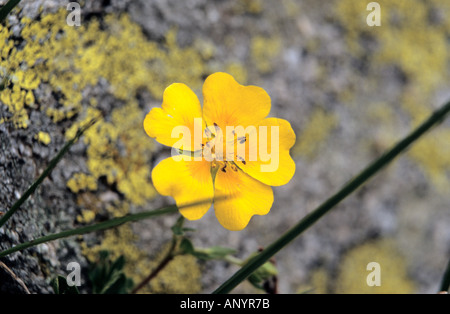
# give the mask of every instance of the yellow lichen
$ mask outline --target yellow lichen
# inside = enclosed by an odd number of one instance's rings
[[[74,193],[78,193],[79,191],[86,190],[94,191],[97,190],[97,181],[95,177],[82,173],[76,173],[67,183],[67,187]]]
[[[83,253],[89,261],[95,262],[100,251],[106,251],[110,252],[112,260],[124,255],[126,262],[124,270],[126,275],[133,280],[136,285],[148,276],[166,254],[169,248],[169,245],[164,245],[159,252],[149,252],[139,248],[136,244],[137,238],[130,224],[126,224],[116,228],[106,230],[102,242],[99,244],[89,246],[84,242],[81,243]],[[142,293],[199,293],[201,290],[201,271],[196,259],[192,256],[183,256],[176,256],[158,276],[153,279],[148,286],[141,290]],[[107,206],[107,212],[114,217],[119,217],[129,213],[130,203],[117,201],[112,203]],[[93,214],[87,212],[88,217]]]
[[[243,14],[247,13],[256,15],[262,13],[264,8],[263,1],[261,0],[239,0],[234,3],[234,13],[237,15]]]
[[[36,139],[41,143],[45,145],[46,145],[50,144],[51,140],[51,139],[50,135],[46,132],[41,131],[36,135]]]
[[[247,81],[248,74],[246,68],[241,64],[237,62],[230,62],[226,67],[226,68],[225,72],[229,73],[231,75],[241,84],[245,85]]]
[[[213,42],[210,41],[202,38],[198,39],[196,39],[193,46],[199,53],[204,60],[209,60],[213,58],[216,52],[216,47]]]
[[[300,133],[295,145],[293,148],[293,152],[294,156],[302,155],[308,158],[312,158],[316,153],[319,147],[320,143],[323,143],[327,138],[333,129],[336,127],[337,121],[336,117],[332,114],[327,113],[322,110],[318,109],[313,112],[308,120],[308,122]]]
[[[429,135],[417,142],[411,149],[409,154],[418,163],[426,175],[438,190],[444,193],[448,193],[448,189],[450,181],[450,129],[444,129],[435,130],[432,135]]]
[[[281,0],[282,5],[283,5],[286,16],[293,18],[297,18],[298,17],[300,13],[300,9],[299,4],[297,1],[293,0]]]
[[[181,255],[175,257],[167,266],[164,270],[162,270],[154,280],[150,282],[150,284],[146,291],[153,293],[171,293],[175,294],[188,293],[199,293],[201,290],[201,283],[200,279],[202,273],[195,257],[190,255]],[[151,263],[151,269],[155,268],[166,253],[169,247],[165,247],[161,251]]]
[[[94,221],[97,213],[106,209],[103,213],[115,217],[129,214],[130,204],[142,205],[156,194],[150,180],[152,148],[141,125],[145,113],[139,105],[136,97],[139,90],[147,90],[153,98],[160,99],[166,86],[176,81],[184,82],[195,88],[201,86],[202,75],[206,71],[202,61],[212,57],[214,50],[207,49],[200,52],[193,47],[180,48],[176,41],[176,29],[168,31],[164,45],[149,41],[138,25],[132,22],[126,14],[106,16],[102,22],[106,26],[101,28],[99,22],[94,19],[77,28],[70,28],[65,26],[65,9],[53,14],[46,15],[35,21],[24,18],[21,22],[25,25],[21,33],[25,44],[20,55],[32,70],[30,74],[13,71],[15,84],[0,95],[7,100],[8,110],[18,117],[22,115],[23,119],[18,120],[24,128],[28,126],[27,106],[32,105],[35,101],[28,92],[33,90],[38,82],[49,84],[53,92],[58,94],[60,107],[53,107],[42,103],[40,109],[53,119],[54,123],[77,116],[77,120],[66,132],[66,139],[73,139],[78,129],[102,114],[97,107],[102,99],[91,98],[87,100],[82,98],[82,92],[88,85],[96,85],[102,77],[109,83],[109,92],[124,105],[115,107],[102,119],[84,133],[83,140],[86,145],[88,174],[75,174],[67,183],[68,189],[77,194],[78,205],[83,209],[77,219],[81,224]],[[113,252],[113,259],[123,254],[127,261],[126,272],[137,283],[154,267],[147,253],[137,248],[134,242],[136,238],[130,226],[122,226],[116,229],[106,231],[100,244],[90,247],[83,243],[84,253],[93,262],[101,249]],[[173,261],[172,271],[161,273],[161,279],[168,291],[199,292],[199,271],[194,259],[182,257]],[[115,186],[125,199],[121,204],[100,202],[93,194],[82,191],[95,191],[99,178],[105,178],[107,184]],[[178,275],[198,278],[188,282],[180,281],[170,274],[181,271]],[[1,37],[9,38],[8,28],[0,30]],[[9,48],[1,51],[4,55],[8,49],[13,49],[12,41],[6,41]],[[12,107],[13,100],[18,100],[19,107]],[[196,41],[197,48],[208,43]],[[13,59],[17,69],[19,64],[17,56]],[[37,58],[41,58],[45,61],[36,64]],[[153,289],[160,291],[161,285]]]
[[[410,119],[411,123],[410,128],[414,128],[424,121],[432,112],[436,93],[446,87],[449,79],[448,65],[450,58],[448,46],[448,38],[450,34],[450,24],[446,18],[450,13],[450,4],[441,1],[403,0],[396,1],[382,0],[378,1],[381,8],[381,27],[368,27],[365,20],[369,12],[366,9],[367,3],[361,1],[343,0],[336,2],[336,13],[346,32],[346,42],[351,53],[356,57],[366,57],[372,68],[396,67],[406,78],[405,87],[398,90],[400,102],[398,106]],[[428,136],[412,146],[408,155],[418,164],[433,185],[445,193],[450,182],[449,169],[450,162],[449,129],[442,126],[437,130],[433,131],[433,136]],[[376,43],[374,51],[368,56],[366,48],[361,39],[369,35]],[[371,77],[376,84],[376,79],[381,80],[376,71]]]
[[[113,259],[122,255],[126,258],[125,270],[125,274],[132,279],[137,284],[150,274],[153,269],[157,266],[167,251],[168,247],[163,248],[156,256],[149,256],[148,252],[140,249],[134,244],[137,239],[129,225],[125,225],[114,229],[110,229],[105,232],[105,237],[101,244],[89,247],[84,243],[82,243],[83,253],[91,262],[95,261],[100,251],[108,250]],[[143,293],[199,293],[201,289],[201,273],[200,268],[196,260],[193,256],[177,256],[168,264],[166,268],[162,271],[151,281],[149,285],[140,291]]]
[[[105,78],[111,86],[110,92],[117,98],[128,101],[135,98],[137,90],[143,88],[148,89],[155,98],[161,98],[164,87],[175,81],[182,81],[194,87],[200,86],[204,67],[201,54],[192,47],[182,48],[178,47],[176,41],[176,30],[167,32],[166,43],[162,45],[148,40],[138,25],[132,22],[126,14],[119,16],[109,15],[104,18],[105,27],[101,30],[99,21],[94,19],[77,28],[67,27],[66,22],[67,10],[61,9],[56,13],[42,16],[40,20],[33,21],[27,18],[22,18],[23,28],[20,34],[24,43],[19,50],[7,26],[0,28],[0,40],[6,43],[1,52],[0,67],[12,77],[12,83],[16,88],[11,98],[11,91],[9,87],[0,94],[1,100],[14,115],[13,120],[18,127],[27,127],[27,114],[23,110],[25,103],[22,91],[36,89],[41,82],[49,83],[53,90],[61,96],[59,100],[61,108],[42,107],[55,122],[72,117],[83,109],[82,91],[89,85],[96,85],[100,78]],[[30,96],[27,102],[32,102]]]
[[[165,45],[161,47],[157,43],[148,41],[139,26],[135,24],[125,15],[118,17],[109,14],[104,21],[108,26],[106,31],[100,30],[98,22],[94,21],[75,31],[65,28],[63,37],[53,43],[59,47],[59,53],[55,56],[58,62],[54,62],[54,67],[49,80],[58,85],[65,95],[65,87],[74,85],[81,89],[88,84],[96,84],[101,76],[111,84],[111,93],[117,98],[126,102],[125,106],[112,110],[110,121],[101,121],[85,133],[84,140],[88,145],[87,160],[88,169],[95,178],[106,177],[107,184],[117,184],[117,188],[129,200],[135,204],[142,205],[155,194],[150,181],[150,170],[151,146],[146,139],[142,126],[143,112],[135,99],[138,89],[146,89],[156,98],[160,98],[165,87],[176,80],[199,87],[204,69],[202,62],[203,56],[192,47],[178,48],[176,41],[176,32],[173,28],[167,33]],[[95,108],[99,101],[91,99],[85,112],[81,113],[82,118],[66,132],[67,138],[72,138],[78,128],[101,113]],[[47,113],[57,121],[67,117],[71,110],[61,115],[59,110],[48,108]],[[67,40],[71,48],[67,50],[64,44]],[[71,100],[81,102],[81,98],[71,97]],[[71,75],[63,75],[69,68]],[[72,41],[76,42],[74,47]]]
[[[141,126],[143,118],[142,112],[136,102],[131,102],[122,107],[116,109],[112,112],[110,121],[101,120],[85,132],[84,137],[84,142],[88,145],[87,154],[87,165],[91,175],[95,178],[105,177],[108,184],[117,184],[117,189],[131,202],[138,205],[142,205],[156,194],[150,180],[150,174],[151,170],[149,164],[153,148],[149,145],[145,145],[145,133]],[[66,133],[69,138],[73,137],[77,129],[100,114],[99,110],[90,107],[86,112],[84,118],[70,128]]]
[[[94,211],[90,210],[82,210],[82,214],[77,216],[77,221],[81,223],[90,223],[94,221],[95,219],[96,214]]]
[[[323,268],[319,268],[315,270],[314,270],[311,275],[310,284],[307,288],[300,288],[302,289],[298,291],[300,292],[309,291],[312,293],[317,294],[324,294],[328,293],[328,288],[327,286],[329,283],[330,274]]]
[[[5,119],[2,121],[9,121],[13,123],[16,128],[27,128],[29,124],[29,117],[26,108],[26,91],[21,89],[19,85],[15,85],[11,88],[6,88],[0,92],[0,101],[5,104],[9,111],[13,114],[11,118]]]
[[[116,259],[122,255],[125,257],[126,261],[125,273],[136,282],[139,282],[146,275],[148,275],[147,270],[150,266],[150,262],[146,253],[140,250],[134,245],[136,238],[129,225],[125,225],[114,229],[109,229],[105,231],[104,238],[100,244],[90,247],[89,248],[85,242],[82,243],[83,254],[92,262],[96,260],[100,251],[110,251],[112,259]]]
[[[382,240],[364,244],[350,251],[344,256],[336,282],[335,293],[363,293],[374,294],[378,293],[383,294],[409,294],[414,293],[415,286],[412,280],[408,277],[405,260],[396,249],[393,243],[388,240]],[[380,266],[380,270],[381,286],[369,286],[367,283],[367,277],[372,270],[367,270],[367,265],[372,262],[377,262]]]
[[[379,155],[394,145],[398,140],[398,125],[400,124],[396,116],[394,108],[396,106],[385,102],[376,102],[370,103],[360,111],[364,111],[364,115],[367,115],[367,119],[365,122],[365,127],[370,130],[371,141],[363,141],[360,145],[366,153],[371,154]]]
[[[281,43],[280,39],[276,37],[270,38],[265,37],[261,36],[255,36],[251,42],[251,56],[254,64],[256,68],[260,73],[265,74],[270,72],[273,70],[274,62],[275,57],[277,57],[281,50]]]
[[[306,292],[322,294],[326,293],[349,294],[411,294],[415,292],[415,285],[412,279],[408,276],[406,260],[399,252],[396,248],[393,241],[389,239],[379,240],[365,243],[356,247],[345,253],[339,265],[336,278],[333,278],[331,270],[321,267],[313,271],[308,284],[300,287],[297,292]],[[372,272],[376,270],[372,268],[367,269],[368,264],[374,262],[380,266],[379,273],[380,285],[373,285],[370,279],[368,285],[368,276],[371,280]]]
[[[109,83],[111,94],[116,98],[125,102],[125,106],[112,110],[110,122],[100,121],[84,135],[84,142],[88,144],[87,163],[91,175],[96,179],[105,176],[108,184],[116,184],[119,191],[125,195],[127,199],[136,204],[141,205],[155,194],[150,181],[150,169],[151,147],[141,126],[144,113],[138,104],[136,98],[138,90],[146,88],[154,98],[160,99],[166,86],[176,81],[186,83],[195,88],[200,86],[203,73],[206,71],[202,61],[211,58],[214,54],[213,46],[207,42],[197,40],[194,47],[180,48],[177,44],[175,28],[167,32],[165,44],[161,44],[148,40],[138,25],[131,21],[126,14],[119,16],[111,14],[104,17],[105,27],[101,28],[99,21],[93,19],[77,28],[68,27],[65,23],[66,10],[61,9],[56,13],[42,16],[40,20],[33,21],[27,18],[21,20],[24,26],[20,34],[24,43],[21,49],[17,49],[8,28],[3,26],[0,30],[0,37],[7,45],[2,49],[1,68],[11,76],[11,85],[0,93],[0,99],[13,115],[11,119],[17,127],[27,128],[29,124],[28,111],[35,103],[33,91],[42,82],[50,85],[54,93],[59,95],[58,101],[61,106],[55,108],[42,103],[40,108],[56,123],[62,120],[72,118],[77,114],[82,117],[65,133],[68,140],[73,137],[78,128],[100,114],[96,107],[99,101],[94,98],[89,99],[87,107],[83,102],[82,92],[88,85],[96,85],[102,77]],[[74,179],[68,183],[75,191],[79,191]]]

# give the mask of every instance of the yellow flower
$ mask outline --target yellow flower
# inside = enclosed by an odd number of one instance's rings
[[[241,230],[246,227],[253,215],[264,215],[268,213],[273,203],[273,192],[271,186],[280,186],[289,182],[295,171],[295,164],[289,154],[289,149],[295,144],[295,135],[288,121],[276,118],[267,118],[271,107],[271,99],[264,89],[256,86],[244,86],[237,83],[231,75],[219,72],[208,76],[203,87],[203,110],[195,93],[184,84],[175,83],[165,89],[161,108],[154,108],[145,116],[144,127],[147,134],[162,144],[173,147],[172,151],[183,153],[163,160],[153,169],[152,178],[155,188],[160,194],[173,197],[183,216],[190,220],[200,219],[209,209],[214,201],[215,216],[224,228],[231,230]],[[182,206],[196,202],[200,204],[182,208]]]

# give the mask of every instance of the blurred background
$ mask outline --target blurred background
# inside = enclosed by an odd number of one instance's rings
[[[297,166],[296,174],[289,184],[275,188],[275,202],[268,216],[254,216],[245,230],[237,232],[226,231],[217,221],[212,210],[201,220],[186,222],[186,227],[197,229],[188,236],[197,247],[218,245],[235,249],[235,256],[243,259],[272,242],[410,131],[450,98],[449,69],[450,3],[438,0],[380,0],[381,26],[369,26],[367,4],[371,1],[255,0],[208,1],[204,0],[118,0],[78,1],[81,8],[81,26],[68,26],[67,0],[23,0],[0,28],[0,112],[0,212],[7,211],[78,128],[99,113],[106,115],[70,151],[38,190],[0,232],[0,248],[4,249],[43,235],[173,203],[170,198],[159,196],[152,186],[150,175],[154,166],[171,153],[145,134],[141,122],[152,107],[160,106],[164,88],[174,82],[182,82],[191,87],[200,98],[203,81],[211,73],[222,71],[232,74],[239,83],[264,87],[272,99],[271,116],[287,119],[296,131],[297,141],[291,152]],[[448,120],[419,141],[407,152],[275,256],[279,293],[437,293],[450,253],[450,124]],[[114,257],[125,256],[125,273],[137,283],[150,273],[169,245],[176,215],[120,226],[109,231],[48,243],[1,259],[25,284],[32,293],[51,293],[50,280],[58,274],[66,275],[68,262],[80,262],[85,284],[90,263],[95,263],[101,250],[106,250]],[[181,256],[172,261],[144,291],[154,293],[211,293],[239,268],[224,261],[199,261],[191,256]],[[369,287],[366,283],[369,262],[378,262],[381,268],[381,287]],[[0,269],[0,292],[23,293],[23,288]],[[245,281],[233,291],[240,294],[261,292]],[[79,289],[89,292],[90,287],[86,284]]]

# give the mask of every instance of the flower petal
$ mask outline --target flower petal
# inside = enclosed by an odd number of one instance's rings
[[[181,148],[191,151],[201,149],[201,139],[196,143],[197,147],[194,147],[195,130],[200,137],[205,126],[202,119],[202,112],[200,103],[194,92],[187,86],[181,83],[174,83],[166,88],[163,95],[163,102],[161,108],[153,108],[146,116],[144,120],[144,129],[149,136],[156,139],[160,143],[167,146]],[[174,136],[171,135],[174,130]],[[189,132],[191,134],[184,134]]]
[[[246,150],[245,163],[237,159],[236,164],[246,173],[265,184],[273,186],[279,186],[288,183],[294,175],[296,166],[289,153],[290,148],[295,144],[296,136],[289,122],[283,119],[273,118],[266,118],[257,127],[258,136],[256,137],[257,141],[251,141],[252,137],[248,136],[250,140],[246,142]],[[251,151],[256,152],[256,157],[249,158]],[[267,143],[267,149],[261,147],[262,142]],[[267,132],[263,132],[261,127],[266,127]],[[278,137],[274,128],[277,127],[278,133]],[[235,151],[239,151],[237,147]]]
[[[244,229],[248,224],[253,215],[265,215],[269,212],[274,200],[272,188],[256,180],[239,170],[234,172],[231,168],[225,172],[218,170],[215,180],[215,194],[214,207],[216,216],[221,225],[225,228],[229,230],[235,231]]]
[[[245,86],[241,85],[229,74],[219,72],[208,76],[203,86],[203,95],[204,99],[203,110],[203,116],[207,124],[211,126],[215,123],[225,132],[226,126],[242,126],[255,125],[265,118],[269,114],[271,106],[271,98],[263,88],[255,86]]]
[[[210,171],[210,163],[205,161],[184,160],[177,161],[175,157],[171,157],[161,161],[152,171],[152,178],[155,189],[162,195],[174,197],[178,207],[199,202],[199,204],[182,208],[180,208],[180,213],[186,218],[190,220],[196,220],[201,218],[208,210],[211,206],[214,195],[213,183]]]

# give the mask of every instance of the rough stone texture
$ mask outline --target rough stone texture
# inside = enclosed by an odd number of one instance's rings
[[[171,28],[178,27],[177,42],[182,47],[194,45],[199,38],[215,47],[214,57],[208,63],[209,69],[224,70],[224,60],[238,62],[247,71],[247,83],[264,87],[273,98],[271,115],[289,120],[299,138],[316,109],[337,116],[336,125],[311,156],[295,155],[297,168],[295,176],[289,184],[275,189],[275,202],[269,215],[252,219],[248,228],[239,232],[230,232],[219,226],[212,209],[200,221],[188,222],[188,226],[196,229],[191,238],[195,245],[203,247],[218,245],[235,248],[241,258],[269,244],[327,198],[390,145],[383,138],[383,122],[367,114],[366,103],[400,101],[399,91],[407,85],[404,75],[394,67],[375,69],[363,62],[364,58],[353,58],[349,53],[342,26],[331,9],[317,1],[232,1],[180,0],[87,1],[83,9],[84,18],[112,13],[128,13],[143,29],[148,39],[160,42]],[[332,281],[336,278],[342,256],[350,249],[368,241],[389,237],[406,260],[407,272],[415,284],[416,292],[432,293],[436,291],[450,252],[450,222],[448,193],[437,190],[412,158],[402,157],[345,201],[276,256],[280,293],[294,293],[307,285],[314,270],[325,267]],[[55,125],[42,111],[31,110],[29,129],[16,129],[7,123],[0,124],[0,211],[6,211],[40,173],[64,142],[64,133],[72,122],[67,120]],[[66,183],[75,172],[88,170],[84,160],[85,144],[77,143],[44,183],[0,232],[0,250],[43,235],[74,227],[80,210],[75,195],[66,188]],[[85,270],[87,263],[77,238],[54,242],[11,255],[2,260],[25,284],[32,293],[52,293],[49,281],[55,274],[65,274],[67,262],[78,261]],[[149,252],[157,250],[169,239],[173,216],[134,224],[139,246]],[[202,278],[203,292],[209,293],[238,269],[224,262],[210,261],[201,263],[204,274]],[[268,72],[258,68],[259,59],[252,55],[251,42],[257,36],[279,39],[281,47],[271,60]],[[98,106],[106,112],[121,106],[107,91],[108,83],[101,82],[85,91],[86,96],[102,99]],[[36,18],[42,5],[44,12],[53,12],[68,1],[23,1],[21,15]],[[410,130],[409,116],[394,109],[395,127],[387,127],[394,139],[399,139]],[[19,285],[0,269],[0,293],[23,293]],[[47,92],[44,84],[35,91],[36,98],[42,105],[56,102],[55,95]],[[37,130],[44,130],[52,135],[52,143],[48,147],[40,145],[32,138]],[[142,91],[139,101],[144,111],[161,103]],[[436,88],[432,105],[436,108],[450,93],[448,88]],[[149,201],[145,208],[156,208],[171,201],[158,197]],[[166,156],[168,151],[157,145],[154,164]],[[370,55],[377,47],[368,37],[365,54]],[[352,104],[346,104],[342,95],[347,91],[354,93]],[[98,194],[110,192],[117,197],[117,191],[101,185]],[[253,292],[250,287],[244,283],[235,292]],[[2,117],[8,117],[9,113],[1,103]],[[90,235],[84,241],[97,241],[97,235]],[[14,15],[9,18],[11,24],[20,23]],[[336,281],[328,286],[340,285]]]
[[[66,189],[56,189],[55,185],[62,187],[66,184],[59,183],[50,176],[8,222],[6,227],[0,229],[1,242],[0,247],[5,250],[12,244],[22,243],[47,234],[51,232],[57,232],[72,227],[76,211],[76,207]],[[46,166],[44,162],[48,158],[49,152],[36,145],[28,136],[29,132],[7,129],[3,123],[0,127],[0,134],[2,146],[0,173],[2,179],[1,202],[3,211],[14,203]],[[46,244],[13,254],[3,261],[25,284],[31,293],[48,293],[52,291],[48,281],[55,274],[62,274],[66,273],[67,260],[77,260],[80,264],[85,265],[85,259],[80,254],[79,246],[73,240],[54,242]],[[6,273],[2,273],[2,279],[0,287],[0,293],[12,293],[17,287],[17,282],[9,280]],[[50,152],[53,156],[55,151]]]

